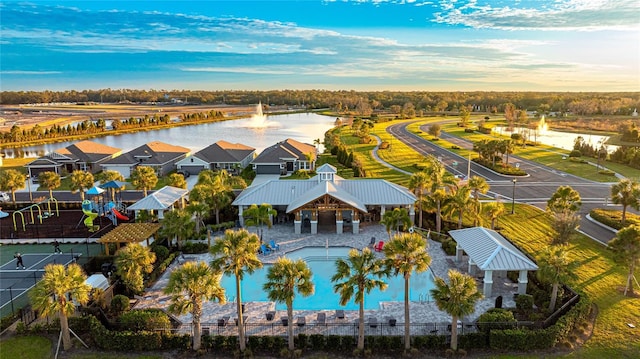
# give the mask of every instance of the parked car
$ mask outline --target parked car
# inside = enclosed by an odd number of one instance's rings
[[[190,172],[186,171],[178,171],[175,173],[180,174],[185,178],[185,179],[189,177],[190,177]]]

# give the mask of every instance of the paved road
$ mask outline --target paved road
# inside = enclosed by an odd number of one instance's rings
[[[497,173],[475,163],[467,159],[418,136],[407,130],[408,122],[390,125],[386,131],[422,155],[432,155],[440,159],[447,169],[454,174],[466,176],[468,171],[472,175],[484,177],[491,187],[489,195],[495,198],[501,198],[505,203],[514,202],[531,204],[544,209],[547,201],[559,186],[568,185],[580,193],[582,201],[580,230],[587,235],[605,244],[616,235],[615,233],[588,220],[586,216],[591,209],[608,205],[608,199],[611,183],[602,183],[590,181],[516,156],[510,156],[510,163],[515,164],[530,175],[523,177],[508,176]],[[454,143],[462,148],[472,149],[473,144],[463,139],[443,133],[441,138]],[[427,133],[428,125],[422,125],[419,130]]]

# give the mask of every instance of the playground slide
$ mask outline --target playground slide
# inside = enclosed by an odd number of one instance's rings
[[[129,219],[130,218],[126,216],[119,212],[116,208],[112,208],[111,210],[112,212],[116,217],[118,219],[122,221],[128,221]]]
[[[82,203],[82,210],[85,216],[87,216],[88,217],[84,219],[84,224],[88,227],[90,232],[93,232],[99,229],[99,226],[93,224],[94,219],[98,216],[98,213],[92,211],[92,206],[91,201],[85,199]]]

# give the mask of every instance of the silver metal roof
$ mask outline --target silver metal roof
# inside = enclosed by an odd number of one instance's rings
[[[273,180],[254,186],[247,187],[234,201],[233,205],[240,205],[249,206],[253,204],[267,203],[273,205],[292,207],[299,203],[307,203],[325,194],[330,194],[335,198],[350,204],[359,209],[366,211],[366,205],[393,205],[398,206],[415,204],[416,198],[410,191],[403,187],[380,179],[354,179],[348,180],[335,176],[333,181],[320,181],[317,176],[306,180]],[[328,184],[319,187],[324,182]]]
[[[154,192],[127,208],[127,210],[164,210],[172,206],[176,202],[188,194],[188,190],[169,186],[165,186],[159,190]]]
[[[505,238],[495,231],[481,227],[469,228],[449,231],[449,234],[457,243],[469,256],[472,261],[482,270],[537,270],[539,267]]]

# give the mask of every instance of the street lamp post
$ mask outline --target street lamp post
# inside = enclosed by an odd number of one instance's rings
[[[513,186],[512,199],[512,203],[511,214],[514,214],[515,212],[515,192],[517,180],[515,178],[512,180]]]
[[[597,157],[597,162],[596,173],[598,173],[600,169],[600,152],[600,147],[602,142],[598,140],[597,145],[596,153]]]
[[[33,198],[31,188],[31,177],[28,173],[27,178],[27,183],[29,195],[30,202],[33,202]]]

